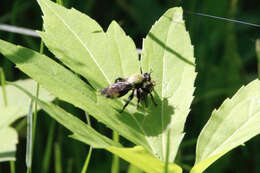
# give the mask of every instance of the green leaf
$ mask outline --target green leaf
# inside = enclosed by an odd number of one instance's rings
[[[153,173],[163,173],[164,171],[164,166],[165,164],[156,158],[151,154],[147,152],[144,148],[140,146],[135,146],[137,147],[129,148],[124,148],[112,147],[108,147],[107,150],[117,155],[127,161],[146,172]],[[182,171],[182,169],[177,165],[169,162],[168,173],[181,173]]]
[[[184,133],[183,131],[186,118],[190,110],[190,106],[193,98],[194,86],[195,76],[196,78],[193,50],[189,35],[185,28],[185,25],[182,16],[183,12],[181,8],[172,8],[165,13],[154,25],[145,39],[143,47],[142,64],[144,71],[148,72],[152,70],[152,77],[156,82],[157,84],[155,88],[156,96],[156,101],[160,104],[156,107],[150,106],[152,114],[147,116],[143,123],[145,125],[146,137],[151,141],[153,152],[156,155],[162,160],[166,160],[166,135],[168,128],[171,132],[170,139],[170,153],[169,161],[174,161],[179,145],[183,139]]]
[[[130,74],[138,72],[139,68],[138,61],[138,57],[134,43],[129,37],[126,37],[122,29],[114,21],[109,27],[107,33],[104,33],[103,29],[91,18],[73,9],[69,10],[50,1],[46,0],[38,0],[39,3],[44,14],[43,18],[44,20],[44,26],[45,32],[39,33],[47,46],[60,60],[74,71],[85,77],[95,88],[99,90],[109,84],[113,83],[116,78],[120,76],[125,77]],[[62,42],[64,46],[60,46]]]
[[[15,160],[16,145],[18,142],[18,137],[17,133],[14,128],[9,127],[5,127],[0,129],[0,162],[6,161]]]
[[[15,87],[11,85],[6,85],[6,90],[8,106],[6,107],[2,101],[0,103],[0,115],[1,119],[0,124],[0,129],[4,127],[7,127],[16,120],[24,116],[28,113],[30,102],[30,98],[23,92],[19,90]],[[22,80],[14,82],[15,84],[23,87],[30,91],[32,94],[36,94],[36,82],[31,79],[25,79],[27,80]],[[51,101],[55,98],[51,94],[44,89],[44,88],[40,87],[39,98],[45,101]],[[1,88],[0,90],[0,99],[4,98],[3,97],[3,93]]]
[[[235,95],[230,99],[226,99],[223,103],[218,110],[214,110],[210,118],[207,123],[204,127],[199,136],[196,149],[196,160],[195,165],[191,172],[201,172],[207,168],[211,164],[220,157],[229,151],[238,146],[243,144],[250,139],[260,133],[260,125],[259,127],[260,119],[260,80],[254,80],[246,86],[241,87]]]

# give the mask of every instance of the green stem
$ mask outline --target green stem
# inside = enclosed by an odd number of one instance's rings
[[[31,154],[30,158],[32,162],[33,154],[34,144],[36,132],[37,116],[37,101],[35,102],[34,113],[33,120],[32,135],[32,139]],[[40,51],[39,51],[42,55],[44,51],[44,44],[42,40],[41,39],[40,47]],[[39,83],[37,83],[36,90],[36,100],[38,99],[39,95],[39,87],[40,87]],[[31,172],[31,168],[27,168],[27,173],[30,173]]]
[[[115,155],[113,155],[112,165],[111,169],[111,173],[119,173],[119,157]],[[117,132],[113,131],[113,139],[115,142],[119,142],[119,136]]]
[[[33,125],[33,129],[32,136],[33,134],[32,138],[33,142],[32,140],[32,152],[33,150],[33,149],[35,138],[36,131],[37,117],[37,101],[35,102],[34,113]],[[36,94],[36,98],[38,101],[39,93],[39,85],[37,82]],[[31,153],[33,154],[33,152]]]
[[[51,122],[50,129],[48,135],[48,137],[46,147],[44,154],[42,166],[42,173],[47,173],[49,172],[51,156],[52,148],[54,134],[55,126],[55,122],[53,119]]]
[[[167,133],[167,142],[166,155],[165,166],[164,173],[168,173],[168,167],[169,157],[170,143],[170,130],[168,130]]]
[[[55,173],[62,173],[62,168],[61,153],[61,149],[60,145],[56,142],[55,141],[54,147],[55,151],[54,149],[55,159]]]
[[[31,173],[31,168],[27,168],[27,169],[26,173]]]
[[[93,150],[92,146],[90,146],[88,154],[83,167],[81,171],[81,173],[86,173],[88,168],[89,162],[92,154],[92,150]]]
[[[5,84],[5,76],[4,72],[2,68],[0,68],[1,78],[1,84],[3,92],[3,94],[4,106],[7,107],[8,103],[7,102],[7,98]]]
[[[86,173],[88,168],[89,162],[92,154],[92,150],[93,150],[92,146],[90,146],[88,154],[83,167],[81,171],[81,173]],[[85,111],[86,118],[89,126],[91,127],[91,123],[89,114],[86,112]]]
[[[59,5],[63,6],[63,1],[61,0],[56,0],[56,1]]]
[[[15,161],[10,161],[10,171],[11,173],[15,173]]]

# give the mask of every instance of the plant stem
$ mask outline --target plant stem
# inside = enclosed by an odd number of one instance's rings
[[[56,0],[56,4],[57,3],[62,6],[63,6],[63,1],[61,0]]]
[[[81,173],[86,173],[88,168],[89,162],[92,154],[92,150],[93,150],[92,146],[90,146],[88,154],[83,167],[81,171]],[[86,118],[89,126],[91,127],[91,123],[89,115],[87,112],[85,112]]]
[[[55,122],[53,119],[51,122],[50,129],[48,135],[48,137],[46,147],[44,154],[42,166],[42,173],[47,173],[49,172],[51,156],[52,147],[54,134],[55,126]]]
[[[10,161],[10,171],[11,173],[15,173],[15,161]]]
[[[113,155],[112,165],[111,169],[111,173],[118,173],[119,171],[119,157],[115,155]],[[113,139],[115,142],[119,142],[119,136],[117,132],[113,131]]]
[[[30,159],[26,161],[28,162],[29,165],[29,169],[27,166],[27,173],[30,173],[31,171],[31,164],[33,156],[34,143],[35,139],[36,132],[37,116],[37,100],[35,103],[34,112],[32,128],[32,138],[30,149],[30,153],[28,153],[27,152],[27,156],[26,159]],[[44,45],[42,39],[40,45],[40,51],[39,51],[42,55],[44,51]],[[36,100],[38,99],[39,95],[39,87],[40,87],[39,83],[37,83],[36,90]],[[30,154],[30,156],[28,155],[29,154]],[[32,105],[32,102],[31,103]]]
[[[54,147],[55,161],[55,165],[54,163],[55,167],[55,173],[62,173],[62,168],[61,153],[61,149],[60,145],[56,142],[55,141]]]
[[[7,102],[7,98],[5,84],[5,76],[4,72],[2,68],[0,68],[1,78],[1,84],[3,92],[3,96],[4,106],[7,107],[8,103]]]
[[[166,151],[166,155],[165,166],[164,173],[168,173],[168,163],[169,157],[170,143],[170,130],[168,130],[167,133],[167,145],[166,143],[167,146]]]

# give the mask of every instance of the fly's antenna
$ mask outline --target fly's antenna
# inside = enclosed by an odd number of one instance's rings
[[[202,13],[195,12],[185,11],[187,10],[183,11],[188,14],[196,15],[198,16],[202,16],[215,19],[226,21],[236,23],[242,24],[246,25],[260,28],[260,25],[258,24],[251,23],[237,20],[233,19],[232,19],[221,17],[211,15]]]
[[[140,71],[142,75],[143,73],[141,65],[140,66]]]

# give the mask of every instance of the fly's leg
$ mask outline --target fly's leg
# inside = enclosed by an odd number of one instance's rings
[[[139,104],[141,100],[141,92],[142,92],[140,88],[137,90],[137,94],[136,92],[138,100],[137,105],[137,110],[139,108]]]
[[[145,107],[148,107],[147,95],[146,93],[143,97],[144,103],[145,103]]]
[[[153,103],[156,107],[157,105],[155,101],[151,92],[149,92],[150,95]]]
[[[120,112],[121,114],[127,106],[133,98],[134,96],[134,90],[133,90],[130,96],[129,96],[127,101]]]
[[[140,73],[143,74],[142,67],[140,65]]]

